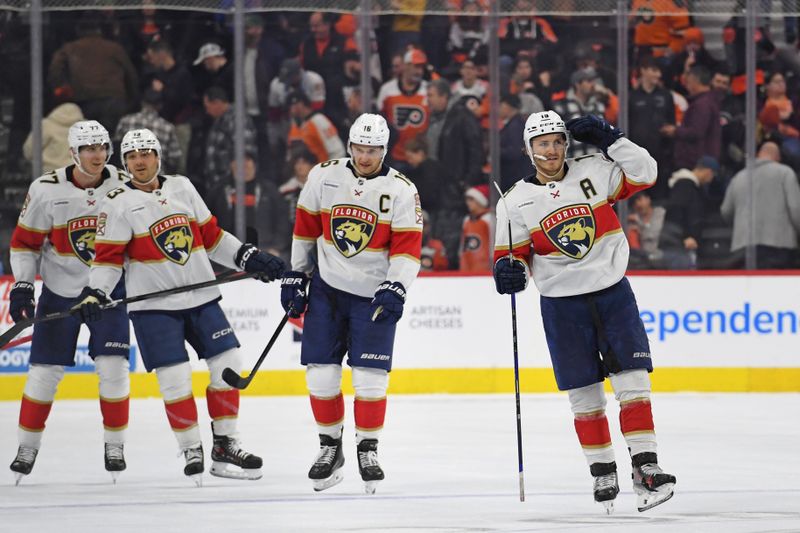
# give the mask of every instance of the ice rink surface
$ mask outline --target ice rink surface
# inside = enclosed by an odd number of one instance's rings
[[[183,464],[159,399],[132,401],[126,453],[128,467],[115,486],[103,468],[101,415],[96,401],[59,401],[54,405],[34,471],[16,487],[8,466],[16,453],[17,402],[0,402],[0,525],[0,532],[95,532],[398,532],[571,531],[604,532],[800,532],[800,394],[656,394],[653,401],[661,465],[679,478],[674,499],[645,513],[637,513],[630,483],[630,466],[617,423],[617,403],[610,397],[608,413],[617,452],[621,486],[616,513],[609,517],[592,498],[590,477],[575,436],[565,395],[524,395],[522,404],[526,501],[519,503],[514,400],[512,395],[449,396],[391,396],[379,453],[387,477],[374,496],[365,495],[356,467],[352,420],[352,398],[347,397],[344,482],[323,493],[314,493],[306,476],[319,444],[306,397],[243,397],[240,428],[244,448],[264,457],[264,477],[257,481],[235,481],[205,475],[203,488],[196,488],[182,473]],[[208,471],[211,436],[204,401],[198,398]]]

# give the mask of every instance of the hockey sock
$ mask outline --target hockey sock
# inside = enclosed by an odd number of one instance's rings
[[[185,449],[199,445],[201,441],[200,434],[197,422],[198,418],[197,407],[191,390],[191,368],[188,362],[156,369],[160,389],[164,400],[167,417],[181,449]]]
[[[611,381],[617,399],[620,403],[620,427],[632,456],[644,452],[656,453],[657,449],[653,418],[650,401],[650,381],[646,370],[633,370],[611,375]]]
[[[344,402],[342,393],[340,391],[335,397],[323,398],[310,395],[310,401],[313,414],[320,434],[328,435],[334,438],[340,438],[344,419]]]
[[[128,426],[129,414],[129,393],[130,389],[129,376],[129,366],[126,358],[117,356],[97,356],[95,360],[95,367],[99,377],[100,407],[103,418],[104,430],[104,442],[120,444],[125,442],[125,430]]]
[[[58,385],[64,374],[64,367],[55,365],[45,365],[31,364],[29,370],[20,407],[18,437],[20,445],[40,449],[42,435],[46,421],[49,415]]]
[[[602,383],[597,383],[588,386],[568,391],[571,406],[574,416],[574,424],[578,439],[588,463],[590,466],[596,463],[613,463],[615,459],[607,418],[605,412],[606,401]]]
[[[356,430],[356,444],[365,439],[378,439],[384,424],[387,402],[386,393],[388,386],[388,372],[382,369],[355,367],[353,371],[353,386],[355,390],[354,415]]]
[[[325,364],[327,365],[308,364],[306,371],[306,380],[309,393],[312,412],[317,423],[319,434],[326,435],[338,440],[341,436],[344,417],[344,403],[341,388],[341,381],[342,369],[340,365]]]
[[[237,425],[240,400],[240,391],[229,386],[221,377],[225,368],[229,367],[237,371],[241,368],[240,358],[238,349],[230,349],[206,360],[210,373],[210,384],[206,390],[207,407],[209,415],[212,420],[212,427],[215,435],[228,436],[235,434]]]

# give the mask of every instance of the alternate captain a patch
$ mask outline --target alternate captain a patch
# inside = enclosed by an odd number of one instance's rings
[[[582,259],[590,250],[595,240],[596,224],[593,211],[588,204],[578,204],[560,208],[543,218],[540,224],[543,231],[556,248],[567,256],[577,259]]]
[[[94,258],[95,252],[96,217],[92,216],[87,216],[68,220],[67,225],[69,242],[76,256],[84,263],[89,265]]]
[[[333,243],[338,251],[345,257],[349,258],[359,253],[365,249],[373,236],[378,220],[377,214],[369,209],[353,205],[336,205],[331,208],[331,235]]]
[[[176,214],[165,217],[151,225],[149,229],[150,234],[159,249],[167,259],[178,264],[183,265],[188,261],[193,245],[193,235],[188,216],[183,214]]]

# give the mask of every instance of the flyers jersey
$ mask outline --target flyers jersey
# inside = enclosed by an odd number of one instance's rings
[[[609,147],[608,154],[612,161],[597,153],[568,161],[566,174],[561,181],[540,184],[534,176],[519,181],[503,196],[510,212],[513,254],[531,265],[535,284],[542,295],[550,297],[570,296],[598,291],[614,285],[623,277],[628,264],[629,248],[612,204],[653,185],[657,176],[657,164],[647,151],[624,137]],[[494,261],[509,254],[508,218],[501,198],[496,210],[497,218]]]
[[[211,213],[187,177],[176,175],[158,177],[161,187],[151,192],[139,190],[130,183],[112,190],[103,199],[97,221],[96,256],[91,269],[89,285],[109,293],[125,269],[127,297],[213,280],[215,276],[209,258],[227,267],[236,268],[233,260],[241,242],[218,227],[216,219]],[[156,310],[178,310],[194,308],[221,297],[217,287],[207,288],[129,304],[129,311]]]
[[[422,80],[416,90],[410,93],[403,91],[398,79],[392,79],[381,86],[377,99],[377,107],[380,112],[397,132],[397,139],[391,151],[391,157],[397,161],[406,161],[405,150],[406,142],[421,134],[424,134],[428,127],[429,117],[429,109],[427,101],[427,81]]]
[[[52,171],[35,180],[30,187],[11,240],[10,263],[16,281],[33,282],[38,271],[49,289],[58,295],[67,298],[78,296],[89,280],[89,266],[95,255],[95,239],[96,219],[101,201],[107,192],[123,185],[128,179],[126,174],[112,165],[107,165],[102,173],[102,182],[95,188],[81,188],[74,183],[72,178],[75,165],[69,165]]]
[[[312,254],[316,251],[319,274],[327,284],[337,289],[363,297],[372,297],[378,285],[387,280],[402,283],[407,290],[419,272],[422,237],[422,212],[416,187],[403,175],[385,164],[377,176],[368,179],[357,177],[348,158],[328,160],[314,167],[298,199],[291,257],[292,269],[308,273],[314,269],[314,259]]]

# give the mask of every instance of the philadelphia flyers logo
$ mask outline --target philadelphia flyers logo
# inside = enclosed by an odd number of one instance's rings
[[[417,105],[404,104],[400,105],[395,105],[393,109],[396,127],[401,130],[410,127],[416,127],[422,125],[426,119],[426,111],[424,107]]]

